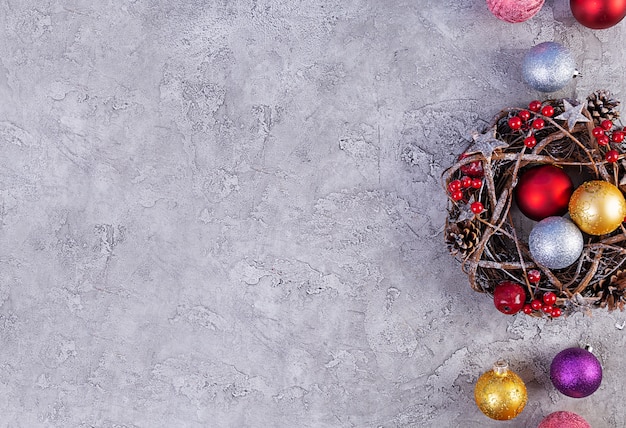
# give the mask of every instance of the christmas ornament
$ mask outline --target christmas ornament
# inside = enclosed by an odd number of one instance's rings
[[[587,27],[593,29],[605,29],[613,26],[619,23],[626,15],[626,0],[570,0],[570,7],[574,16],[578,22]]]
[[[566,411],[558,411],[552,413],[543,419],[537,428],[592,428],[585,419],[575,413]]]
[[[584,243],[582,235],[579,229],[570,221],[562,217],[547,217],[535,225],[531,231],[529,238],[529,249],[534,259],[540,264],[551,269],[560,269],[565,268],[577,261],[581,254],[583,249]]]
[[[510,23],[518,23],[523,22],[531,18],[538,13],[544,3],[544,0],[487,0],[487,5],[490,11],[498,18]]]
[[[520,176],[518,183],[514,190],[515,200],[521,212],[528,217],[536,221],[538,221],[550,216],[562,215],[567,212],[569,200],[574,188],[570,177],[560,168],[553,165],[541,165],[529,169]]]
[[[574,60],[567,48],[555,42],[545,42],[537,45],[530,49],[524,58],[522,66],[522,72],[524,80],[534,89],[543,92],[550,92],[559,90],[568,84],[570,80],[578,74]]]
[[[608,234],[616,230],[622,223],[626,214],[626,201],[621,191],[614,185],[608,182],[599,180],[592,180],[584,183],[575,190],[572,195],[569,204],[569,212],[572,219],[581,230],[591,235],[601,235]]]
[[[492,419],[499,420],[509,420],[514,418],[520,414],[526,405],[527,399],[527,393],[525,385],[521,378],[515,373],[509,370],[507,362],[501,360],[495,363],[493,369],[481,375],[476,384],[474,392],[475,401],[480,410],[487,416]]]
[[[589,351],[581,348],[573,347],[564,350],[557,354],[551,363],[550,372],[550,377],[555,388],[565,395],[575,398],[581,398],[586,397],[594,393],[600,386],[602,379],[602,368],[600,363],[596,357]]]
[[[555,118],[555,119],[567,121],[568,127],[569,130],[573,130],[577,122],[581,122],[582,123],[589,122],[589,120],[582,112],[585,107],[585,103],[581,103],[575,106],[571,105],[568,100],[563,100],[564,112]]]
[[[523,308],[526,298],[526,294],[524,288],[520,284],[509,281],[503,281],[497,285],[494,291],[494,304],[500,312],[511,315],[517,313]]]

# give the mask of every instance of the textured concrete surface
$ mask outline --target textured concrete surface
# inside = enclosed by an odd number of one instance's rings
[[[626,23],[598,33],[575,24],[565,0],[549,0],[537,17],[517,26],[495,20],[482,0],[107,0],[1,0],[0,11],[0,427],[532,427],[554,410],[575,410],[596,427],[626,427],[623,376],[626,316],[618,312],[572,317],[549,323],[524,316],[507,317],[496,312],[487,297],[472,292],[458,264],[447,254],[442,237],[446,200],[438,177],[464,148],[460,141],[504,106],[520,106],[541,95],[521,83],[520,61],[531,45],[551,39],[571,48],[583,77],[551,97],[584,97],[594,89],[606,88],[624,96]],[[530,397],[526,410],[515,421],[496,423],[485,418],[473,404],[473,382],[500,357],[506,358],[527,383]],[[591,342],[606,369],[602,387],[591,397],[575,401],[556,392],[547,376],[551,358],[565,347]]]

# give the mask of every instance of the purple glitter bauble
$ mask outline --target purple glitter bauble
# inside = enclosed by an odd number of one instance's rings
[[[550,371],[550,375],[553,385],[562,393],[570,397],[577,398],[582,398],[590,395],[598,389],[602,380],[602,368],[599,361],[591,352],[581,348],[568,348],[556,355],[551,364]]]

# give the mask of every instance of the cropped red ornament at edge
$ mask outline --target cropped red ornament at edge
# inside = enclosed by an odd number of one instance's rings
[[[551,216],[561,216],[567,212],[569,200],[573,192],[574,188],[573,184],[569,176],[560,168],[553,165],[542,165],[533,167],[522,173],[514,190],[514,194],[515,200],[521,212],[532,220],[538,221]]]
[[[531,18],[536,14],[537,14],[543,5],[545,0],[487,0],[487,5],[489,9],[497,18],[510,23],[518,23],[523,22]]]
[[[626,0],[570,0],[570,7],[574,16],[578,22],[587,27],[593,29],[604,29],[609,28],[619,23],[626,15]]]

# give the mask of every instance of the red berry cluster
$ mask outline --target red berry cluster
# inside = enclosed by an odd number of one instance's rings
[[[482,188],[483,182],[484,170],[481,161],[474,161],[462,166],[460,169],[463,175],[458,179],[451,181],[448,185],[448,189],[451,199],[455,201],[459,201],[469,199],[470,194]],[[470,207],[473,213],[478,214],[484,211],[484,205],[480,202],[473,202]],[[465,152],[459,156],[459,161],[460,160],[468,156]]]
[[[495,288],[493,294],[494,304],[499,311],[505,314],[512,315],[521,311],[526,314],[530,315],[537,311],[544,313],[553,318],[559,318],[562,314],[562,310],[555,305],[557,298],[556,294],[552,292],[546,292],[541,295],[541,298],[535,298],[531,299],[530,303],[524,303],[528,300],[526,291],[522,285],[518,283],[510,281],[501,281]],[[528,281],[534,284],[538,284],[541,278],[541,274],[537,269],[532,269],[527,273]]]
[[[526,314],[530,315],[535,311],[540,311],[554,318],[559,318],[562,314],[561,309],[555,305],[557,298],[556,294],[552,292],[545,292],[541,297],[541,299],[537,298],[533,298],[530,303],[526,303],[521,310]],[[539,284],[541,277],[541,272],[535,269],[531,269],[527,274],[528,281],[533,284]]]
[[[607,162],[614,163],[618,161],[620,157],[620,153],[615,149],[611,148],[610,143],[620,144],[620,143],[624,142],[626,135],[623,130],[613,130],[614,123],[610,120],[603,120],[600,125],[596,127],[592,130],[592,134],[596,139],[599,146],[609,149],[605,152],[605,159]]]
[[[530,315],[535,311],[540,311],[554,318],[559,318],[562,314],[562,310],[558,307],[554,305],[556,302],[557,297],[555,293],[551,292],[547,292],[542,295],[541,299],[537,298],[532,299],[531,303],[526,303],[523,308],[523,312]]]
[[[529,148],[533,148],[538,143],[533,133],[544,128],[545,126],[545,120],[540,117],[535,117],[531,122],[530,120],[532,115],[531,112],[536,116],[540,114],[546,117],[552,117],[554,114],[554,109],[550,104],[543,106],[541,102],[537,100],[535,100],[529,103],[528,110],[522,110],[517,113],[517,115],[513,116],[508,119],[508,126],[515,131],[529,131],[528,135],[524,140],[524,145]]]

